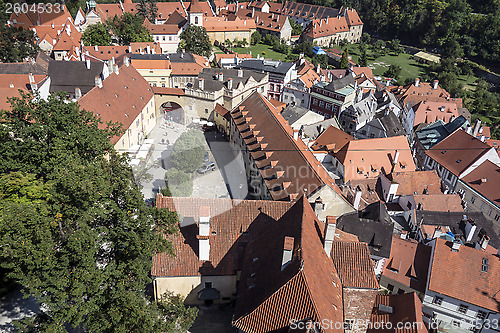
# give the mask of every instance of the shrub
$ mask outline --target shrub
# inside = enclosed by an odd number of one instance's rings
[[[204,145],[205,141],[202,131],[197,130],[191,130],[184,133],[178,138],[174,144],[171,156],[171,162],[174,168],[184,172],[193,172],[201,166],[203,161],[203,156],[205,149]]]

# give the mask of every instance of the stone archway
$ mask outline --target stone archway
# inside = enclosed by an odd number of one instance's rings
[[[168,120],[176,122],[182,124],[184,124],[185,118],[184,114],[184,110],[181,105],[177,103],[169,101],[167,101],[161,104],[161,110],[165,118],[165,120]]]

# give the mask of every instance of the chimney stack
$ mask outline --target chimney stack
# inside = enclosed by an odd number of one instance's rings
[[[456,239],[457,240],[453,241],[452,247],[452,251],[455,252],[459,252],[460,246],[461,246],[461,242],[460,241]]]
[[[353,205],[356,210],[359,210],[359,207],[362,194],[362,191],[356,189],[354,198]]]
[[[295,129],[293,131],[293,136],[294,140],[299,140],[299,130]]]
[[[210,260],[210,247],[209,238],[211,233],[210,226],[210,206],[200,206],[199,211],[199,221],[198,225],[199,229],[198,235],[199,245],[199,260],[206,261]]]
[[[89,70],[91,68],[91,64],[90,59],[86,59],[86,68]]]
[[[238,77],[242,78],[243,76],[243,70],[242,69],[238,69]]]
[[[393,165],[396,165],[398,161],[399,157],[400,154],[398,150],[395,150],[394,158],[393,161]]]
[[[433,88],[435,91],[438,87],[439,80],[438,82],[438,80],[434,80],[433,83]]]
[[[35,82],[35,81],[34,77],[32,73],[29,73],[29,82],[30,84],[34,84]]]
[[[294,243],[294,239],[293,237],[285,236],[284,241],[283,250],[282,263],[281,270],[283,270],[292,260],[293,251]]]
[[[182,49],[181,54],[181,58],[184,58],[185,53],[185,49]]]
[[[224,76],[222,72],[220,72],[218,76],[218,78],[220,82],[224,82]]]
[[[317,65],[317,69],[316,70],[317,74],[320,74],[321,72],[321,68],[319,62]]]
[[[472,239],[477,228],[476,224],[475,223],[472,219],[470,219],[466,222],[465,229],[465,233],[466,242],[470,242]]]
[[[415,87],[419,87],[419,84],[420,80],[421,79],[417,78],[415,80],[414,86],[415,84]]]
[[[97,53],[98,49],[98,46],[96,45],[95,44],[94,49]]]
[[[132,48],[129,44],[128,49],[129,53],[132,53]]]
[[[199,78],[198,84],[199,82],[199,88],[200,90],[204,90],[204,78]]]
[[[150,54],[151,54],[151,50],[150,45],[147,45],[147,53]]]
[[[254,18],[255,12],[255,7],[252,7],[252,16],[250,17]]]
[[[127,65],[127,68],[130,64],[130,58],[128,57],[124,57],[124,60],[123,61],[126,67]]]
[[[472,134],[474,137],[478,137],[477,136],[479,132],[479,130],[481,126],[481,121],[482,120],[478,119],[474,127],[474,129]]]
[[[231,78],[229,78],[227,82],[227,88],[228,90],[232,90],[233,88],[233,79]]]
[[[432,239],[435,239],[440,237],[442,233],[441,230],[441,228],[440,227],[436,227],[433,234]]]
[[[81,89],[77,87],[76,89],[75,87],[75,99],[78,100],[82,97]]]
[[[487,247],[490,239],[489,236],[485,235],[484,235],[481,240],[480,242],[480,246],[482,250],[486,250]]]
[[[95,86],[99,87],[97,88],[101,88],[103,87],[102,80],[100,76],[96,76],[95,79]]]
[[[327,216],[326,221],[324,236],[324,249],[329,258],[330,257],[334,239],[336,228],[336,217],[332,216]]]
[[[314,210],[317,217],[319,218],[319,217],[322,212],[324,208],[324,205],[322,201],[321,197],[319,197],[315,200],[314,205]]]

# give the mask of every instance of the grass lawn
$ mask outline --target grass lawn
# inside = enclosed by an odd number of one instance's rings
[[[285,61],[286,59],[286,55],[273,51],[270,46],[263,44],[257,44],[248,47],[242,48],[235,48],[237,47],[232,48],[233,51],[237,53],[244,53],[249,54],[247,53],[251,52],[253,57],[257,57],[257,55],[264,56],[264,58],[268,59]]]
[[[464,90],[469,90],[474,91],[476,87],[477,86],[475,82],[478,78],[476,76],[472,75],[459,75],[458,78],[459,82],[463,84]]]

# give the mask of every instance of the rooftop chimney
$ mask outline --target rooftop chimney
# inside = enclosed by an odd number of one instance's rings
[[[210,230],[210,206],[199,206],[199,221],[198,225],[199,229],[198,235],[199,243],[199,260],[206,261],[210,260],[210,246],[209,239],[211,231]]]
[[[320,75],[321,69],[320,65],[318,62],[317,67],[316,71],[318,75],[319,73]]]
[[[35,82],[35,81],[34,77],[32,73],[29,73],[29,82],[30,84],[34,84]]]
[[[455,252],[459,252],[460,246],[461,246],[461,242],[460,241],[456,239],[453,243],[452,246],[452,251]]]
[[[151,50],[150,45],[147,45],[147,53],[150,54],[151,54]]]
[[[362,191],[356,189],[353,204],[354,207],[357,211],[359,208],[360,202],[362,194]]]
[[[97,53],[98,49],[98,46],[96,45],[95,44],[94,49]]]
[[[478,119],[474,127],[474,129],[472,135],[475,137],[477,137],[479,130],[481,126],[481,121],[482,120]]]
[[[98,88],[102,88],[103,87],[102,80],[100,76],[96,76],[95,79],[95,86],[100,87]]]
[[[255,12],[255,7],[252,7],[252,16],[250,17],[254,18]]]
[[[315,200],[314,204],[314,208],[315,214],[319,217],[323,210],[324,209],[324,205],[322,200],[321,197],[319,197]]]
[[[294,140],[298,140],[299,138],[299,130],[295,129],[293,131],[293,136]]]
[[[115,74],[119,75],[119,66],[116,64],[114,64],[113,67],[112,67]]]
[[[128,49],[129,53],[132,53],[132,48],[129,44]]]
[[[225,80],[223,78],[224,76],[222,72],[220,72],[218,78],[220,82],[223,82]]]
[[[432,239],[435,239],[440,237],[442,233],[441,230],[442,229],[438,226],[439,227],[436,227],[432,236]]]
[[[399,157],[400,154],[398,150],[395,150],[395,152],[393,160],[393,165],[396,165],[398,161]]]
[[[86,59],[86,68],[89,70],[91,67],[90,59]]]
[[[414,85],[417,87],[419,87],[419,84],[420,80],[421,79],[417,78],[416,77]]]
[[[76,87],[78,88],[75,88],[75,99],[78,100],[82,97],[82,94],[80,88]]]
[[[472,219],[469,219],[466,223],[465,228],[465,232],[466,242],[470,242],[472,239],[477,228],[477,227],[475,223]]]
[[[127,68],[130,64],[130,58],[128,57],[124,57],[123,61],[126,67],[127,65]]]
[[[330,257],[333,243],[336,229],[336,217],[331,216],[327,216],[324,235],[325,233],[324,240],[324,249],[329,258]]]
[[[181,56],[179,57],[184,58],[185,53],[185,49],[182,49],[181,54]]]
[[[242,78],[243,76],[243,70],[242,69],[238,69],[238,77]]]
[[[281,270],[282,270],[292,261],[292,257],[294,244],[294,239],[293,237],[285,236],[284,241],[283,253]]]
[[[489,236],[485,235],[484,235],[480,241],[480,246],[482,250],[486,250],[487,247],[490,239]]]
[[[438,87],[439,80],[438,82],[438,80],[434,80],[433,83],[433,88],[435,91]]]
[[[204,90],[204,78],[199,78],[198,84],[199,82],[199,88],[200,90]]]
[[[233,88],[233,79],[231,78],[229,78],[227,82],[227,89],[232,90]]]

